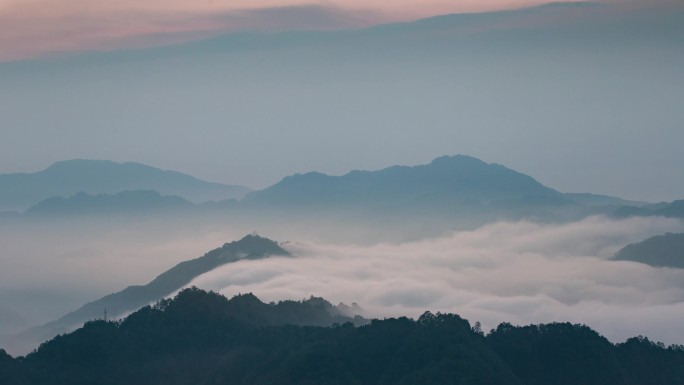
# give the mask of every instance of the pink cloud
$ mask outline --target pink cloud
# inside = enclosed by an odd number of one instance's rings
[[[57,0],[0,0],[0,61],[21,59],[56,53],[98,49],[102,50],[163,44],[206,37],[238,29],[280,30],[301,29],[333,29],[361,27],[387,22],[415,19],[445,13],[516,7],[539,3],[533,0],[504,1],[500,0],[478,1],[444,1],[420,2],[413,0],[382,1],[371,4],[359,0],[312,2],[305,0],[255,0],[249,1],[221,0],[195,1],[185,0],[113,1]]]
[[[181,0],[149,0],[144,2],[127,0],[110,1],[66,0],[0,0],[0,61],[23,59],[56,53],[98,49],[105,50],[146,46],[177,42],[211,36],[233,30],[246,29],[270,30],[355,28],[388,22],[412,20],[440,14],[485,11],[517,8],[541,4],[544,0],[503,0],[461,1],[437,0],[428,2],[413,0],[382,0],[371,3],[360,0],[331,0],[323,1],[297,0],[209,0],[203,1]],[[607,0],[611,2],[628,2],[633,0]],[[659,0],[667,3],[675,0]]]
[[[182,0],[137,2],[117,1],[92,2],[75,0],[28,1],[0,0],[0,61],[39,56],[50,53],[141,46],[194,39],[238,29],[304,29],[345,28],[370,25],[383,19],[372,12],[364,12],[364,16],[352,9],[344,9],[329,5],[306,5],[294,3],[285,7],[275,7],[275,1],[262,1],[246,3],[217,0],[205,2],[193,2]]]

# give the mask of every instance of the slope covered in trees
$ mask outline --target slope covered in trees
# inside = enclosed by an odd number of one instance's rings
[[[105,308],[111,316],[116,317],[136,310],[143,306],[157,301],[189,284],[194,278],[219,266],[245,259],[258,259],[273,256],[288,256],[288,252],[279,246],[277,242],[257,235],[248,235],[239,240],[228,243],[207,253],[200,257],[182,262],[164,272],[148,283],[144,285],[129,286],[119,292],[113,293],[88,303],[56,320],[46,324],[30,329],[15,338],[19,341],[23,341],[27,345],[35,346],[39,343],[58,334],[68,331],[88,320],[100,317]]]
[[[180,292],[173,300],[160,301],[157,305],[144,307],[120,322],[92,321],[73,333],[55,338],[25,357],[14,359],[0,352],[0,374],[12,384],[271,384],[631,384],[684,384],[684,348],[675,346],[667,348],[639,336],[616,346],[586,326],[559,323],[518,327],[503,323],[487,336],[457,315],[426,313],[417,320],[405,318],[378,320],[363,324],[330,311],[330,305],[321,300],[264,304],[251,294],[237,296],[230,300],[220,295],[191,288]]]

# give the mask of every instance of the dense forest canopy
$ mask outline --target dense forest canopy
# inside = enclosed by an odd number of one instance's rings
[[[404,317],[368,321],[357,317],[352,319],[330,311],[335,308],[321,298],[265,304],[249,293],[229,299],[215,293],[191,288],[182,291],[173,299],[162,300],[154,306],[147,306],[119,321],[96,320],[88,322],[80,329],[47,342],[25,357],[13,358],[0,350],[0,376],[9,384],[401,384],[614,384],[636,385],[653,384],[684,384],[684,347],[677,346],[666,347],[641,336],[614,345],[587,326],[559,323],[519,327],[504,323],[486,335],[475,325],[454,314],[426,313],[415,321]]]

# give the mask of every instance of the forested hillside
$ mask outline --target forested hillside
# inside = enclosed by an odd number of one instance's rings
[[[417,320],[405,318],[377,320],[366,323],[358,317],[354,320],[330,312],[330,304],[319,299],[264,304],[251,294],[237,296],[230,300],[218,294],[191,288],[180,292],[175,298],[145,307],[119,322],[99,320],[89,322],[76,332],[55,338],[27,356],[15,359],[0,353],[0,373],[8,384],[383,384],[594,384],[632,385],[684,383],[684,348],[678,346],[666,347],[639,336],[616,346],[586,326],[564,323],[519,327],[504,323],[487,335],[457,315],[426,313]]]

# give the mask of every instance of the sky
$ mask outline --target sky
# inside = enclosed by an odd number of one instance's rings
[[[270,30],[311,29],[338,29],[417,19],[442,14],[518,8],[546,3],[542,0],[437,0],[433,1],[399,0],[364,1],[360,0],[258,0],[254,1],[238,0],[152,0],[148,1],[28,0],[0,0],[0,61],[25,59],[57,53],[151,46],[202,38],[230,31],[247,29]],[[610,0],[602,2],[615,3],[630,3],[632,0]]]
[[[412,0],[366,2],[357,0],[338,1],[280,0],[235,1],[231,0],[194,1],[190,0],[112,1],[62,0],[0,0],[0,61],[33,57],[56,52],[152,45],[196,38],[239,29],[330,29],[356,27],[394,21],[415,19],[445,13],[516,7],[538,3],[534,0],[442,1],[421,2]]]
[[[224,53],[222,43],[189,43],[170,54],[149,47],[199,39],[236,30],[281,31],[297,29],[346,29],[453,12],[473,12],[540,4],[536,1],[337,2],[225,1],[162,1],[0,0],[0,60],[37,59],[0,64],[0,173],[36,172],[60,160],[79,158],[133,161],[183,172],[208,180],[262,189],[293,173],[317,171],[338,175],[355,169],[375,170],[394,165],[422,165],[441,155],[466,154],[513,168],[563,192],[589,192],[655,202],[684,198],[683,111],[679,105],[684,95],[684,54],[678,39],[684,25],[675,12],[661,12],[670,1],[650,2],[643,13],[627,0],[612,0],[621,5],[586,20],[574,16],[521,18],[499,24],[483,24],[479,29],[445,29],[462,48],[452,49],[449,41],[436,39],[428,32],[417,35],[415,44],[399,35],[380,41],[360,33],[352,46],[333,42],[322,47],[283,37],[271,47]],[[90,50],[115,51],[109,56],[99,57],[82,53]],[[468,37],[481,30],[492,33],[470,43]],[[545,28],[529,36],[525,28]],[[147,47],[138,51],[116,50]]]

